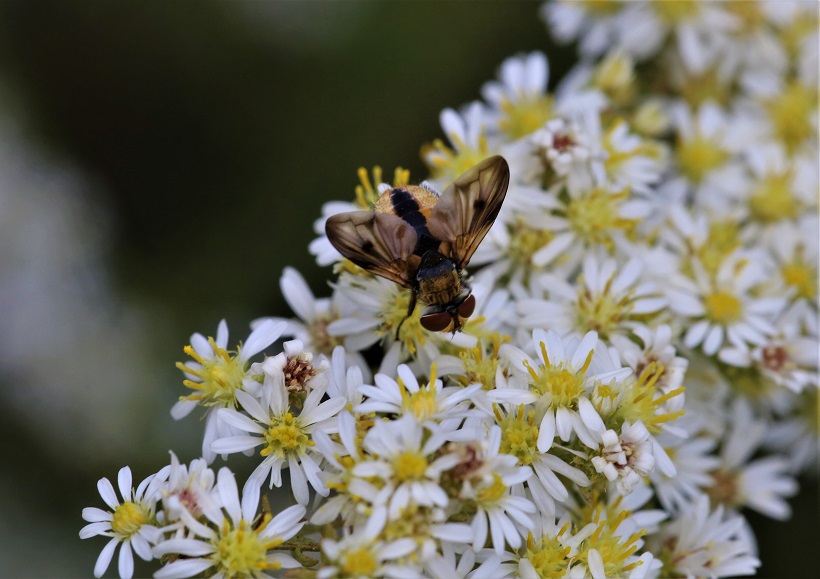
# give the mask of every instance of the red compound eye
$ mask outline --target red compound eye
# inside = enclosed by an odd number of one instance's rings
[[[429,331],[437,332],[446,331],[453,323],[451,314],[444,312],[440,312],[438,313],[434,313],[421,316],[420,321],[422,327]]]
[[[475,298],[471,293],[458,307],[458,315],[463,318],[468,318],[471,316],[475,309],[476,302]]]

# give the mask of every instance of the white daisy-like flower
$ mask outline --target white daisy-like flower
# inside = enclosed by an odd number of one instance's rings
[[[185,375],[184,385],[193,390],[192,394],[182,397],[171,409],[172,418],[178,420],[188,415],[197,406],[207,407],[206,423],[202,449],[203,456],[209,464],[217,455],[211,448],[211,444],[215,439],[233,434],[232,428],[216,420],[216,410],[222,408],[235,408],[237,404],[236,393],[245,390],[256,393],[259,385],[249,371],[249,360],[270,346],[281,336],[286,327],[286,323],[267,320],[253,329],[247,340],[234,351],[228,351],[228,326],[223,319],[218,326],[216,339],[196,333],[191,336],[191,344],[183,349],[195,361],[184,363],[178,361],[177,366]]]
[[[511,490],[530,478],[534,472],[529,468],[516,466],[518,461],[513,455],[499,454],[501,441],[501,431],[496,425],[490,429],[488,441],[477,469],[465,473],[459,499],[475,501],[476,511],[471,523],[473,550],[477,551],[485,545],[489,535],[495,553],[501,556],[507,544],[513,549],[519,548],[522,543],[521,533],[533,529],[533,521],[529,516],[537,511],[537,507],[526,497],[512,494]]]
[[[273,517],[266,513],[257,524],[258,493],[255,497],[244,496],[241,502],[234,476],[227,467],[222,467],[217,476],[217,490],[223,509],[203,512],[206,518],[204,523],[183,511],[182,518],[191,534],[187,537],[174,537],[159,543],[153,549],[153,557],[160,558],[170,554],[183,556],[164,566],[154,574],[155,578],[164,579],[195,577],[209,570],[217,577],[252,577],[258,579],[272,577],[268,572],[284,568],[297,568],[301,566],[294,558],[283,552],[275,552],[276,548],[299,532],[304,524],[305,507],[298,505],[291,506]]]
[[[610,482],[617,481],[617,490],[622,495],[627,495],[631,493],[634,487],[642,482],[642,478],[648,475],[654,469],[655,461],[649,432],[641,422],[637,421],[633,424],[624,422],[620,436],[613,430],[606,430],[601,437],[601,447],[600,454],[592,457],[591,461],[596,471],[605,475]]]
[[[422,388],[408,366],[402,364],[397,368],[398,376],[396,381],[384,374],[377,374],[375,378],[376,386],[364,385],[359,387],[360,392],[368,399],[354,408],[356,412],[363,413],[377,412],[386,414],[411,415],[421,424],[429,422],[434,424],[443,419],[465,417],[471,414],[464,403],[483,388],[481,384],[475,384],[465,387],[443,387],[442,381],[436,377],[436,365],[431,366],[429,382]]]
[[[134,571],[133,552],[144,560],[149,562],[152,558],[151,546],[161,538],[162,534],[156,525],[156,505],[160,495],[161,486],[171,469],[167,467],[143,480],[135,490],[132,486],[132,476],[130,467],[126,466],[119,470],[117,482],[122,501],[118,498],[112,485],[107,478],[99,479],[97,486],[103,500],[112,511],[107,511],[94,507],[83,508],[82,518],[90,524],[83,527],[79,534],[81,540],[100,535],[112,538],[101,551],[95,565],[94,572],[95,577],[101,577],[107,569],[118,546],[120,547],[118,562],[118,573],[122,579],[131,579]]]
[[[425,562],[424,569],[425,575],[435,579],[495,579],[506,576],[501,570],[502,558],[493,552],[478,559],[477,553],[470,548],[450,543],[442,543],[441,552],[436,554]]]
[[[678,518],[663,527],[662,531],[651,539],[651,545],[657,553],[663,547],[671,552],[664,560],[665,564],[660,576],[713,577],[723,577],[753,575],[761,563],[755,555],[756,547],[750,535],[744,532],[745,521],[741,515],[725,511],[722,505],[710,512],[709,499],[701,494],[690,508],[684,510]]]
[[[631,339],[618,335],[612,337],[611,341],[617,350],[622,361],[632,369],[632,377],[637,380],[653,363],[663,369],[655,384],[662,394],[667,394],[681,388],[685,373],[689,365],[689,360],[678,355],[675,347],[672,343],[673,336],[671,327],[665,323],[654,329],[638,326],[633,329],[633,333],[640,341],[640,345]],[[671,397],[665,405],[665,411],[670,412],[677,412],[684,407],[685,395]]]
[[[680,175],[686,179],[694,191],[696,202],[708,206],[732,197],[737,191],[749,186],[745,167],[738,153],[757,139],[748,131],[742,130],[742,124],[727,114],[714,103],[707,102],[694,111],[682,103],[672,109],[672,117],[677,138],[673,157]],[[719,203],[715,207],[722,208]]]
[[[710,474],[720,466],[722,460],[713,454],[718,441],[708,436],[698,436],[686,438],[660,433],[656,442],[664,447],[674,466],[675,473],[672,477],[657,469],[649,475],[659,501],[666,511],[672,513],[684,511],[691,505],[693,501],[708,489],[715,482]]]
[[[264,407],[257,399],[242,391],[237,392],[237,399],[249,416],[232,409],[220,409],[219,419],[248,434],[221,438],[212,443],[215,452],[228,454],[247,451],[261,445],[265,445],[259,454],[264,458],[248,479],[243,492],[247,496],[255,492],[258,500],[259,487],[270,477],[270,487],[282,485],[281,469],[287,466],[290,470],[291,490],[299,504],[307,504],[309,497],[308,482],[318,494],[326,496],[329,491],[318,475],[320,470],[311,438],[314,430],[321,430],[327,433],[336,433],[336,416],[346,403],[345,398],[333,398],[321,403],[325,393],[325,387],[314,388],[306,397],[299,413],[295,415],[289,403],[288,393],[283,384],[270,379],[270,375],[266,373],[266,386],[271,392],[270,404]]]
[[[506,59],[500,69],[499,80],[486,83],[482,88],[482,95],[492,109],[488,112],[489,122],[510,140],[516,140],[531,133],[543,125],[552,115],[552,99],[547,93],[547,84],[549,77],[549,66],[546,56],[540,52],[534,52],[529,54]]]
[[[606,157],[601,142],[599,134],[593,134],[588,129],[589,122],[583,123],[578,121],[592,118],[598,115],[588,114],[577,119],[554,118],[550,120],[540,129],[530,136],[530,141],[540,157],[549,164],[556,175],[566,179],[568,190],[575,192],[586,190],[605,184],[605,175],[603,162]]]
[[[565,545],[577,551],[576,560],[577,564],[573,569],[574,577],[586,577],[591,576],[595,579],[605,579],[609,577],[627,577],[634,579],[651,576],[650,570],[655,566],[653,552],[646,552],[638,556],[634,554],[643,546],[644,529],[636,530],[632,524],[623,524],[627,519],[625,511],[611,520],[607,519],[607,511],[596,512],[592,516],[592,521],[582,527],[576,534],[562,541]]]
[[[391,541],[381,540],[380,535],[384,526],[384,519],[380,517],[371,517],[365,525],[338,541],[327,539],[322,540],[322,550],[325,556],[317,573],[317,579],[330,579],[336,577],[347,579],[368,579],[372,577],[391,577],[413,579],[422,577],[420,569],[403,559],[415,551],[416,545],[412,538],[403,538]]]
[[[535,329],[532,334],[532,345],[538,357],[534,362],[526,353],[512,345],[504,344],[499,354],[509,359],[513,367],[528,375],[528,388],[540,398],[535,402],[537,413],[544,412],[543,417],[538,425],[538,436],[537,447],[540,452],[547,452],[552,446],[556,435],[564,442],[569,441],[573,431],[589,448],[598,448],[598,441],[593,433],[602,429],[603,422],[588,397],[596,382],[607,383],[627,377],[631,373],[630,369],[617,367],[600,373],[589,372],[598,340],[597,332],[589,332],[580,340],[573,336],[562,339],[554,330],[546,331]]]
[[[730,414],[731,425],[720,450],[721,466],[711,473],[714,483],[707,491],[713,500],[734,508],[747,507],[777,520],[787,520],[791,514],[790,506],[785,499],[797,493],[798,486],[791,473],[788,461],[781,456],[769,456],[749,461],[755,451],[760,448],[768,428],[768,423],[754,417],[750,405],[740,398],[736,398]]]
[[[585,332],[594,331],[604,339],[611,339],[616,335],[631,333],[644,324],[648,318],[667,305],[667,301],[653,281],[642,281],[643,265],[639,259],[633,258],[621,267],[615,259],[598,260],[588,254],[583,261],[581,274],[574,286],[556,275],[544,274],[538,280],[538,284],[549,292],[549,299],[523,299],[518,301],[518,312],[521,317],[521,326],[525,328],[551,328],[563,336],[573,332]]]
[[[195,459],[188,465],[180,463],[175,453],[171,452],[171,462],[168,478],[161,490],[162,506],[162,512],[157,515],[165,525],[178,521],[183,511],[196,520],[206,511],[220,508],[215,491],[215,473],[202,458]]]
[[[412,414],[405,414],[402,418],[392,421],[378,421],[368,432],[363,441],[363,447],[371,458],[355,465],[352,472],[355,477],[379,479],[385,483],[375,502],[385,504],[388,508],[388,514],[391,519],[396,519],[412,500],[417,505],[431,507],[446,507],[450,500],[440,485],[440,478],[443,472],[455,466],[460,459],[454,454],[437,455],[437,451],[448,441],[445,436],[433,432],[425,439],[425,430]]]
[[[282,352],[273,357],[269,357],[262,363],[254,366],[253,370],[256,375],[264,374],[263,388],[259,389],[257,397],[261,400],[263,406],[269,404],[273,390],[284,387],[290,397],[297,398],[302,398],[315,388],[327,388],[327,374],[330,364],[324,356],[320,356],[318,360],[314,362],[313,354],[305,350],[304,345],[301,340],[292,340],[284,343]]]
[[[583,471],[572,466],[554,454],[539,450],[540,432],[536,423],[536,411],[531,407],[523,406],[523,402],[512,399],[510,412],[503,412],[500,406],[495,409],[494,415],[498,426],[492,427],[486,443],[492,454],[512,455],[518,460],[518,466],[532,470],[533,476],[526,481],[526,485],[539,512],[546,515],[554,515],[556,511],[556,503],[565,503],[569,497],[567,485],[559,475],[580,487],[589,486],[590,480]],[[524,487],[523,483],[512,487],[514,495],[523,495]],[[496,389],[493,394],[501,392]],[[501,405],[510,404],[505,401]]]
[[[437,139],[423,151],[424,160],[430,168],[432,183],[439,191],[466,171],[493,154],[488,144],[486,115],[482,103],[474,102],[464,108],[461,114],[449,108],[443,110],[439,118],[442,129],[453,148],[448,147],[443,141]]]
[[[816,475],[820,466],[820,430],[818,430],[818,408],[820,404],[817,388],[811,388],[804,391],[795,402],[796,414],[771,426],[767,431],[764,443],[767,448],[778,452],[789,462],[789,472],[799,474]]]
[[[722,347],[725,340],[733,346],[743,348],[748,344],[763,345],[775,329],[772,323],[778,312],[782,311],[786,303],[785,297],[758,297],[752,294],[752,288],[762,282],[765,273],[758,263],[748,261],[742,254],[735,252],[723,260],[714,277],[710,276],[698,259],[692,259],[692,279],[677,274],[666,289],[670,309],[679,315],[691,320],[683,339],[684,345],[689,348],[700,346],[705,354],[714,356]]]

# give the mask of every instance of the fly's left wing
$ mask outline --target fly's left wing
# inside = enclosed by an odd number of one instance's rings
[[[418,238],[414,228],[396,215],[367,211],[356,211],[331,216],[326,223],[326,233],[331,244],[344,256],[360,267],[372,273],[388,279],[408,288],[412,288],[415,274],[418,269],[419,257],[413,254]]]
[[[457,178],[441,195],[428,220],[427,227],[434,237],[442,242],[439,251],[452,259],[461,267],[465,267],[494,222],[504,201],[510,178],[509,168],[505,159],[499,156],[493,156],[479,163]]]

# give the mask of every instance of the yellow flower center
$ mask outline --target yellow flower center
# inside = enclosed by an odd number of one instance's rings
[[[200,364],[201,368],[193,368],[180,362],[176,362],[176,367],[182,371],[197,377],[200,381],[185,379],[182,384],[196,391],[182,399],[197,401],[204,406],[235,406],[235,391],[241,387],[247,365],[238,359],[238,353],[233,354],[222,348],[217,346],[213,338],[208,338],[209,344],[214,353],[213,359],[202,358],[190,344],[184,348],[184,352]]]
[[[795,288],[797,296],[808,299],[812,299],[818,294],[817,283],[817,275],[812,266],[798,257],[791,262],[783,266],[781,270],[781,274],[788,285]]]
[[[527,546],[526,557],[534,567],[539,578],[546,579],[560,579],[566,577],[568,568],[571,561],[569,555],[572,547],[562,545],[556,536],[545,535],[535,541],[530,533],[527,540]]]
[[[400,377],[397,381],[402,397],[402,408],[407,412],[411,413],[422,422],[428,418],[436,414],[438,410],[437,393],[435,386],[436,378],[436,364],[431,364],[431,375],[428,384],[412,394],[408,392],[403,382]]]
[[[501,101],[500,106],[502,116],[499,120],[499,128],[513,140],[530,134],[541,127],[552,117],[552,103],[550,96],[539,95],[537,96],[525,96],[514,102],[507,100]]]
[[[258,530],[254,530],[247,521],[240,520],[237,528],[232,528],[226,519],[220,532],[212,540],[215,550],[211,558],[219,572],[226,577],[255,577],[266,570],[275,570],[281,568],[281,563],[274,561],[270,563],[267,559],[267,551],[278,546],[283,542],[277,538],[262,540],[257,533],[266,527],[271,516],[267,515],[265,520]]]
[[[734,507],[740,505],[740,500],[738,484],[738,478],[734,473],[721,469],[709,473],[713,480],[712,485],[706,489],[706,491],[713,503],[722,504]]]
[[[652,362],[642,370],[636,382],[629,384],[628,394],[622,397],[618,404],[617,418],[613,426],[621,427],[625,421],[633,424],[638,421],[642,422],[650,433],[654,434],[659,433],[663,424],[677,419],[684,414],[684,410],[673,412],[663,412],[664,405],[671,399],[684,393],[685,387],[680,387],[666,393],[662,394],[658,384],[664,373],[664,366],[658,362]],[[608,386],[599,383],[596,393],[602,396],[608,396],[611,390]]]
[[[541,395],[544,402],[551,408],[574,406],[579,396],[585,392],[586,388],[584,375],[592,360],[594,350],[590,351],[583,366],[575,373],[567,369],[563,365],[555,366],[551,365],[546,350],[546,345],[542,342],[540,346],[545,365],[539,366],[537,371],[525,362],[526,367],[531,378],[530,387],[533,391]]]
[[[633,91],[634,75],[634,63],[631,58],[619,52],[613,52],[606,56],[596,69],[592,80],[593,84],[618,103],[627,102]]]
[[[792,175],[788,172],[768,175],[756,184],[749,199],[749,208],[754,218],[759,221],[769,223],[797,217],[800,211],[796,200],[792,193]]]
[[[651,5],[660,19],[666,24],[672,26],[676,25],[683,21],[691,19],[699,14],[700,8],[697,0],[655,0]]]
[[[303,429],[298,418],[289,412],[280,417],[274,417],[269,427],[265,433],[266,447],[261,450],[260,455],[267,456],[272,453],[282,458],[295,453],[303,453],[307,447],[315,445]]]
[[[501,344],[510,340],[509,336],[495,333],[490,336],[488,341],[492,344],[491,352],[486,356],[484,352],[484,341],[479,342],[477,346],[470,350],[460,350],[459,356],[464,366],[464,375],[458,378],[460,383],[465,386],[477,383],[481,383],[484,390],[491,390],[495,388],[496,378],[498,367],[498,354]]]
[[[534,423],[535,414],[534,410],[525,411],[521,405],[516,412],[511,412],[500,420],[498,422],[502,432],[502,436],[499,453],[512,455],[517,457],[521,465],[531,465],[538,455],[537,444],[539,429]]]
[[[409,317],[407,313],[411,297],[411,292],[395,284],[391,298],[387,299],[380,314],[382,322],[377,332],[380,336],[386,336],[392,341],[398,336],[398,340],[410,354],[415,354],[419,346],[426,343],[425,330],[421,327],[420,319],[423,308],[417,305]]]
[[[371,551],[365,548],[362,548],[348,552],[343,556],[341,568],[345,577],[368,577],[373,576],[379,566],[377,560]]]
[[[742,303],[737,297],[730,293],[722,291],[718,291],[705,297],[705,305],[708,318],[715,322],[723,325],[730,324],[739,320],[742,318]]]
[[[729,2],[721,3],[721,8],[736,16],[740,24],[738,32],[742,34],[747,34],[755,31],[765,24],[765,17],[757,2],[751,2],[742,1],[738,2]]]
[[[733,96],[732,87],[721,75],[716,67],[711,67],[699,73],[686,71],[684,79],[680,83],[678,89],[686,102],[696,109],[709,100],[722,105],[727,105]]]
[[[817,107],[817,91],[811,89],[796,81],[787,84],[777,97],[764,102],[764,106],[774,127],[775,134],[784,144],[789,153],[793,153],[805,140],[811,136],[813,130],[810,117]]]
[[[709,172],[721,166],[729,158],[729,154],[712,140],[698,135],[689,140],[679,140],[677,146],[677,157],[681,172],[693,182],[699,184]]]
[[[418,480],[423,479],[428,465],[426,457],[417,452],[409,451],[403,451],[395,459],[393,464],[396,477],[400,482]]]
[[[637,551],[641,537],[647,533],[642,529],[627,537],[617,533],[617,528],[624,519],[630,515],[632,511],[621,511],[617,517],[611,522],[606,520],[599,522],[598,526],[594,533],[579,546],[579,555],[581,559],[587,559],[590,549],[596,549],[604,562],[604,576],[609,577],[620,577],[628,575],[630,571],[642,563],[638,561],[629,564],[625,562]]]
[[[457,150],[451,149],[440,140],[436,139],[432,144],[422,147],[422,157],[427,158],[429,153],[434,152],[438,154],[428,164],[430,168],[432,178],[448,181],[452,181],[490,155],[486,136],[483,132],[478,141],[477,148],[468,147],[466,143],[454,134],[447,135],[455,145]]]
[[[629,197],[629,189],[614,194],[602,188],[595,188],[583,197],[570,199],[566,214],[571,228],[589,245],[602,245],[610,251],[614,249],[613,233],[619,229],[629,232],[636,225],[636,220],[619,217],[619,206]]]
[[[554,237],[553,233],[547,230],[533,228],[519,219],[514,223],[510,232],[510,239],[507,254],[516,266],[525,268],[525,271],[531,267],[531,260],[534,253],[548,244]]]
[[[149,518],[144,508],[137,504],[129,501],[117,506],[114,511],[111,525],[113,532],[122,537],[127,538],[139,531],[141,527],[149,522]]]
[[[480,503],[488,503],[493,504],[495,503],[506,494],[507,486],[505,485],[501,476],[493,472],[492,477],[492,482],[478,490],[476,496],[476,500]]]

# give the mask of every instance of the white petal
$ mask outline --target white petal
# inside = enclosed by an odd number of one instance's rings
[[[119,543],[119,539],[113,537],[105,546],[98,557],[94,569],[94,576],[99,578],[103,575],[109,566],[114,553],[114,551]]]

